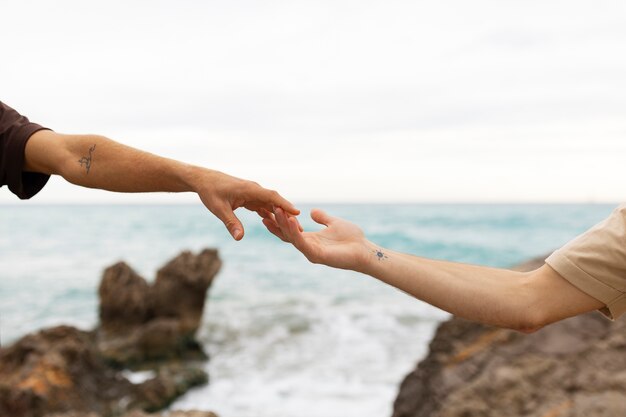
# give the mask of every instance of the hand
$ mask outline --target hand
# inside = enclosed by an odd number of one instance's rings
[[[275,208],[280,207],[292,216],[300,213],[295,206],[275,191],[266,189],[254,182],[241,179],[216,171],[203,169],[195,177],[193,189],[197,192],[204,205],[217,217],[222,221],[235,240],[241,240],[244,235],[244,229],[241,222],[233,212],[238,208],[243,207],[251,211],[256,211],[263,219],[272,218]]]
[[[297,219],[279,208],[275,212],[275,216],[265,217],[263,222],[270,232],[286,242],[292,243],[311,263],[319,263],[338,268],[356,270],[363,266],[369,252],[368,242],[359,227],[345,220],[330,216],[323,211],[316,209],[311,212],[312,219],[317,223],[328,226],[319,232],[303,232]]]

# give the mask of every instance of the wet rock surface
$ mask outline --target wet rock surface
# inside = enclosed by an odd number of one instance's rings
[[[430,345],[430,352],[404,380],[394,404],[393,417],[504,417],[508,416],[551,417],[615,416],[623,415],[626,405],[626,321],[609,322],[596,311],[550,325],[530,335],[482,325],[454,317],[440,325]],[[531,270],[543,264],[543,257],[519,266],[518,270]]]
[[[88,332],[67,326],[59,326],[27,335],[10,346],[0,349],[0,416],[23,417],[37,417],[54,415],[68,417],[108,417],[112,416],[143,417],[145,413],[162,409],[192,387],[204,384],[209,380],[206,373],[193,362],[185,359],[205,357],[194,337],[201,320],[207,291],[221,264],[216,250],[206,250],[197,255],[184,252],[161,269],[154,285],[150,285],[125,264],[120,263],[106,269],[100,288],[101,303],[100,310],[101,323],[96,330]],[[154,376],[139,384],[132,384],[120,370],[129,365],[151,370]],[[197,411],[169,413],[172,417],[215,417],[213,413]],[[171,303],[168,307],[164,305],[169,297]]]

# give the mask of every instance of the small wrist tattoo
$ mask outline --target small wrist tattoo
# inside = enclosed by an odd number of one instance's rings
[[[88,175],[92,164],[92,157],[96,147],[95,143],[93,146],[89,148],[89,156],[87,157],[84,156],[79,160],[78,161],[82,168],[83,166],[86,168],[86,172]]]
[[[376,250],[372,250],[372,251],[376,256],[379,262],[385,259],[388,259],[388,256],[381,250],[383,249],[374,249]]]

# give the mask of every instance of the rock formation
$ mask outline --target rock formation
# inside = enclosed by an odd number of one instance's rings
[[[155,377],[140,384],[132,384],[117,371],[108,367],[99,355],[95,347],[92,334],[67,326],[60,326],[25,336],[11,346],[0,351],[0,416],[41,416],[47,413],[68,411],[100,413],[106,415],[115,414],[133,408],[148,410],[162,409],[191,387],[206,383],[206,376],[203,371],[193,368],[180,367],[174,368],[164,367],[158,370]]]
[[[95,331],[87,332],[66,326],[56,327],[25,336],[11,346],[0,349],[0,416],[23,417],[39,417],[55,414],[66,417],[90,416],[99,417],[117,416],[132,410],[156,411],[163,408],[192,387],[207,383],[207,376],[204,371],[179,360],[204,355],[193,337],[201,321],[207,290],[222,264],[215,250],[205,250],[197,256],[186,251],[160,269],[154,285],[150,285],[125,264],[119,263],[106,270],[100,288],[101,303],[100,312],[101,323]],[[155,376],[140,384],[133,384],[120,372],[120,368],[127,365],[152,369]],[[198,411],[168,414],[172,417],[215,417],[212,413]],[[135,411],[126,417],[144,417],[143,412]]]
[[[185,251],[160,269],[153,285],[149,284],[124,263],[118,263],[106,269],[99,289],[100,301],[100,325],[96,332],[97,345],[103,357],[114,364],[122,366],[133,366],[147,361],[179,358],[190,359],[206,358],[199,344],[195,341],[194,336],[201,322],[207,290],[222,265],[216,250],[205,250],[197,256]]]
[[[430,346],[430,353],[402,383],[394,405],[393,417],[505,417],[509,416],[546,417],[623,416],[626,405],[626,320],[619,320],[613,323],[593,312],[556,323],[529,335],[483,325],[456,318],[441,324]],[[519,270],[531,270],[543,264],[543,258],[519,266]]]
[[[217,417],[217,415],[211,412],[193,410],[191,411],[174,411],[167,413],[167,415],[161,413],[151,414],[135,410],[122,415],[119,417]],[[57,413],[46,416],[48,417],[101,417],[101,415],[91,412],[92,413],[69,412],[67,413]]]

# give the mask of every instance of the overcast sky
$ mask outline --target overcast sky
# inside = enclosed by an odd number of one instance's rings
[[[0,99],[33,120],[63,133],[97,133],[146,150],[253,179],[298,202],[392,202],[519,201],[574,202],[626,200],[626,1],[466,1],[367,0],[263,1],[2,1],[0,7],[4,42],[0,61]],[[123,195],[80,189],[56,177],[32,202],[195,202],[193,196]],[[18,202],[5,186],[0,192],[0,203]]]

